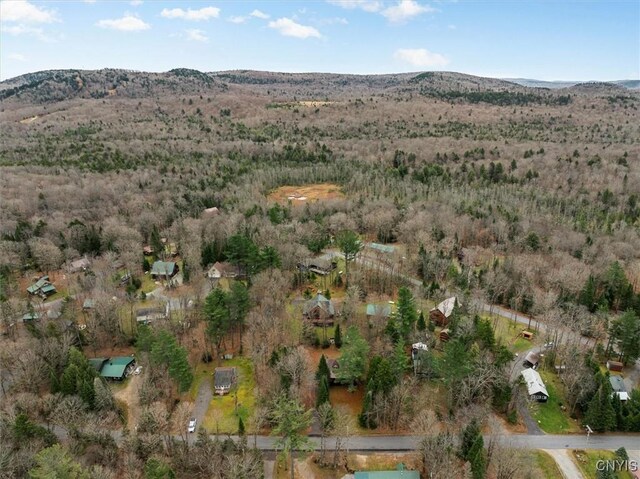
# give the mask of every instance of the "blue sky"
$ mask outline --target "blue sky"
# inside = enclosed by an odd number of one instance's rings
[[[640,1],[504,0],[500,1],[346,0],[312,1],[122,1],[112,0],[43,2],[32,0],[1,0],[0,5],[0,79],[7,79],[27,72],[61,68],[96,69],[108,67],[150,71],[165,71],[180,66],[206,71],[249,69],[296,72],[381,73],[435,70],[447,70],[494,77],[522,77],[549,80],[607,80],[640,78]]]

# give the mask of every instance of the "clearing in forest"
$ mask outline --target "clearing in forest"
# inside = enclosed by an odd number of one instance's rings
[[[323,183],[319,184],[313,184],[298,186],[283,186],[276,189],[269,193],[268,199],[277,201],[282,203],[286,203],[290,201],[294,204],[303,204],[309,202],[324,200],[344,198],[345,196],[341,191],[338,185],[330,183]]]

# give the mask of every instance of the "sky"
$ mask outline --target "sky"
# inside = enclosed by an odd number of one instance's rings
[[[209,71],[244,69],[291,72],[322,72],[368,74],[446,70],[499,78],[532,78],[542,80],[612,80],[640,78],[640,0],[619,1],[523,0],[482,1],[462,0],[418,0],[202,1],[104,0],[66,1],[0,0],[0,80],[31,72],[52,69],[85,69],[118,68],[147,71],[165,71],[180,67]]]

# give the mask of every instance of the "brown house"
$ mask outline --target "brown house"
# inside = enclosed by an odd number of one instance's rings
[[[320,293],[318,293],[315,297],[305,303],[303,313],[303,317],[304,319],[312,322],[314,326],[330,326],[334,324],[335,310],[333,302]]]
[[[439,304],[429,312],[429,317],[432,322],[439,326],[443,327],[447,325],[450,317],[453,311],[457,301],[457,297],[450,297]]]

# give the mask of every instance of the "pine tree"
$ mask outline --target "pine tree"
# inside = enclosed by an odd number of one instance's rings
[[[398,314],[400,322],[400,331],[403,339],[407,340],[414,327],[418,319],[413,296],[410,290],[405,287],[400,287],[398,294]]]
[[[427,328],[423,312],[421,311],[419,316],[418,319],[417,325],[417,329],[422,332]]]
[[[614,429],[616,425],[616,415],[612,401],[612,391],[607,377],[600,375],[598,381],[600,384],[598,390],[589,403],[584,420],[585,425],[589,425],[593,431],[604,432]]]
[[[322,377],[326,377],[328,379],[330,376],[330,371],[325,357],[323,353],[319,361],[318,368],[316,374],[316,381],[320,382],[322,378]]]
[[[341,348],[342,344],[341,330],[339,324],[337,324],[335,329],[334,336],[334,341],[336,348]]]
[[[245,435],[245,427],[244,422],[241,416],[239,416],[238,425],[238,435],[242,437],[243,436]]]
[[[323,404],[330,401],[329,385],[327,376],[323,375],[320,380],[318,388],[317,396],[316,401],[316,408],[320,407]]]

